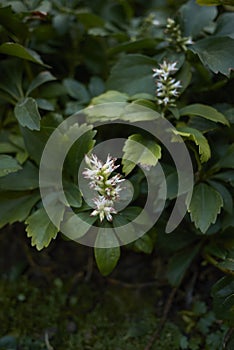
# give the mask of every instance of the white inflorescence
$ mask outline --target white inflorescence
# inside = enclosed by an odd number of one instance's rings
[[[111,177],[110,178],[111,173],[119,167],[119,165],[115,165],[116,158],[112,158],[109,154],[106,161],[105,163],[104,163],[98,159],[96,155],[92,154],[90,156],[86,155],[85,158],[86,163],[89,168],[86,168],[83,173],[84,177],[89,180],[90,189],[91,188],[97,191],[97,197],[93,199],[95,206],[95,210],[91,214],[91,216],[99,215],[101,223],[105,217],[108,221],[112,221],[112,214],[118,213],[114,207],[114,202],[119,199],[119,194],[122,189],[119,184],[124,181],[119,173]]]
[[[165,60],[161,65],[160,63],[160,68],[153,68],[153,78],[155,78],[156,90],[156,96],[157,102],[159,105],[168,106],[175,106],[175,101],[179,94],[178,89],[182,87],[180,81],[176,80],[177,79],[170,77],[171,74],[176,72],[177,70],[176,66],[176,62],[172,63],[167,63]]]
[[[190,37],[183,37],[182,34],[180,27],[175,21],[174,19],[168,18],[165,32],[167,35],[167,40],[171,45],[175,46],[175,47],[178,52],[181,51],[187,51],[187,45],[189,45],[193,44],[192,38]]]

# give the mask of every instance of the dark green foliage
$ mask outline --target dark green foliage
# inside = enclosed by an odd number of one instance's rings
[[[229,276],[218,281],[213,288],[214,310],[218,318],[229,324],[233,321],[233,308],[234,242],[233,238],[234,216],[233,198],[234,192],[234,107],[233,103],[234,81],[234,43],[233,8],[226,6],[199,6],[204,5],[233,5],[233,1],[139,1],[91,1],[87,0],[79,1],[58,0],[48,1],[0,1],[0,227],[17,222],[25,222],[27,235],[32,239],[32,245],[40,250],[48,246],[59,234],[61,227],[70,226],[71,232],[79,238],[87,233],[86,224],[101,226],[95,243],[112,241],[117,244],[111,248],[95,247],[94,252],[99,270],[105,276],[112,272],[121,257],[121,252],[115,232],[116,227],[127,224],[138,216],[147,198],[148,184],[142,172],[159,162],[165,174],[165,182],[168,187],[162,215],[150,231],[136,241],[128,244],[127,249],[148,254],[157,252],[168,259],[167,277],[171,285],[179,287],[191,266],[210,263]],[[77,183],[78,171],[85,154],[89,153],[95,145],[109,138],[124,137],[126,141],[123,147],[123,160],[119,169],[132,184],[135,192],[130,206],[118,212],[110,226],[112,236],[100,236],[103,223],[90,217],[92,207],[84,202],[84,194]],[[165,228],[178,191],[179,182],[174,163],[165,147],[160,140],[153,140],[151,135],[121,124],[94,128],[92,124],[101,121],[120,120],[134,123],[152,121],[151,113],[126,114],[125,107],[143,106],[153,113],[155,121],[161,116],[169,121],[174,126],[172,140],[176,146],[183,141],[189,151],[194,171],[194,189],[191,202],[187,204],[187,215],[170,236],[165,235]],[[63,181],[66,197],[60,201],[70,205],[82,222],[78,230],[66,209],[58,213],[58,228],[53,224],[44,209],[40,194],[39,173],[40,161],[47,141],[57,127],[71,115],[89,106],[98,106],[109,102],[109,109],[84,116],[64,134],[60,133],[54,154],[55,159],[77,133],[86,131],[70,149],[64,162]],[[152,69],[158,68],[164,61],[177,64],[171,78],[181,82],[177,91],[168,90],[174,97],[170,104],[160,102],[160,95]],[[187,348],[187,338],[182,338],[178,330],[168,325],[169,333],[181,338],[178,344],[168,342],[162,349],[198,349],[202,341],[195,338]],[[86,345],[86,337],[95,337],[91,329],[91,335],[83,334],[68,340],[64,348],[74,349]],[[126,339],[134,338],[138,331],[147,333],[147,326],[134,326],[125,333]],[[203,318],[195,314],[190,317],[198,317],[203,335],[211,321],[208,316]],[[210,336],[205,346],[207,350],[220,334],[216,332]],[[150,149],[150,154],[132,146],[133,140]],[[162,188],[158,186],[153,205],[160,203]],[[40,343],[32,345],[30,339],[25,339],[25,349],[32,346],[44,349]],[[113,348],[109,340],[107,344],[96,344],[93,349]],[[14,344],[14,335],[0,341]],[[135,236],[134,227],[129,225],[129,235]],[[136,349],[134,342],[127,349]],[[123,347],[120,339],[116,346]],[[7,325],[1,336],[8,331]],[[53,314],[57,312],[52,304]],[[148,320],[149,324],[158,320]],[[138,231],[135,238],[140,236]]]

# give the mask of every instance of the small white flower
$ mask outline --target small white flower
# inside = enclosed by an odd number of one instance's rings
[[[101,169],[103,165],[103,163],[98,159],[96,155],[92,154],[91,157],[87,157],[89,156],[85,155],[85,160],[87,165],[92,169]]]
[[[107,175],[112,173],[110,172],[112,172],[119,167],[119,165],[115,165],[116,158],[112,158],[109,154],[106,161],[106,162],[103,166],[102,168],[103,172]]]
[[[160,69],[158,68],[153,68],[154,73],[153,75],[154,79],[156,77],[160,77],[161,80],[167,80],[170,74],[176,72],[177,70],[176,66],[176,62],[172,63],[168,63],[165,61],[161,64],[160,65]]]
[[[174,77],[173,79],[170,75],[176,72],[177,71],[176,62],[170,63],[169,63],[164,60],[162,64],[159,64],[160,68],[155,68],[153,69],[154,75],[153,73],[153,78],[155,78],[156,90],[156,95],[157,103],[160,105],[169,106],[173,106],[175,101],[175,96],[176,98],[179,94],[179,93],[177,89],[182,87],[180,81],[177,81]]]
[[[165,61],[164,60],[163,64],[160,65],[161,69],[165,71],[166,72],[172,73],[173,72],[177,71],[176,65],[178,64],[176,62],[172,63],[169,63]]]
[[[117,174],[113,176],[113,177],[109,179],[105,182],[107,186],[108,185],[115,186],[119,183],[125,181],[125,179],[122,179],[120,174]]]
[[[186,38],[185,45],[190,45],[194,43],[191,37],[187,37],[189,38]]]
[[[175,79],[172,79],[171,84],[172,82],[173,88],[177,89],[175,88],[181,88],[182,86],[180,81],[176,81]]]
[[[187,51],[187,45],[189,45],[193,44],[192,38],[190,37],[183,37],[182,34],[180,27],[178,24],[177,25],[174,19],[168,18],[166,27],[165,32],[168,35],[167,40],[169,43],[170,44],[176,48],[177,52],[183,51]]]
[[[91,156],[85,156],[86,165],[90,166],[83,171],[84,178],[89,179],[89,187],[98,192],[98,197],[93,200],[95,204],[95,210],[90,214],[93,216],[99,215],[101,223],[105,217],[108,221],[112,221],[112,214],[116,214],[117,212],[114,207],[114,202],[118,200],[120,196],[119,194],[122,189],[119,184],[124,181],[119,173],[111,177],[112,172],[117,169],[120,165],[115,165],[116,158],[112,158],[109,154],[105,163],[101,162],[97,157],[97,156],[92,154]]]
[[[159,20],[155,19],[153,19],[152,22],[153,25],[156,26],[160,26],[160,24],[161,24]]]
[[[110,214],[115,214],[117,213],[113,206],[113,201],[111,200],[106,199],[104,196],[98,196],[100,197],[96,198],[93,200],[96,207],[94,211],[91,214],[91,216],[95,216],[99,215],[99,216],[101,223],[106,216],[107,221],[112,221],[112,215]]]
[[[165,97],[162,101],[163,101],[163,103],[165,106],[169,104],[170,100],[169,97]]]

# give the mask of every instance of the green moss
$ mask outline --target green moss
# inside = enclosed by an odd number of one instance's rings
[[[161,299],[161,293],[156,291],[154,287],[146,290],[137,290],[114,286],[102,287],[97,290],[95,285],[84,283],[72,288],[67,281],[65,285],[61,280],[57,279],[48,286],[41,287],[22,277],[17,281],[10,282],[5,280],[0,282],[0,350],[47,350],[45,335],[52,347],[57,350],[75,350],[79,349],[86,350],[142,350],[149,342],[153,333],[159,326],[160,319],[157,317],[156,302]],[[216,349],[222,338],[225,330],[221,331],[214,328],[215,320],[195,308],[187,313],[186,321],[191,323],[192,337],[184,335],[177,325],[168,321],[160,333],[160,338],[156,340],[152,350],[195,350],[202,346],[208,350]]]
[[[146,299],[140,292],[126,290],[122,288],[115,288],[104,290],[102,295],[98,294],[91,285],[85,284],[78,286],[71,295],[61,281],[57,280],[48,288],[41,288],[31,283],[26,279],[21,279],[16,282],[1,281],[0,286],[0,307],[2,311],[0,315],[1,328],[0,333],[1,337],[11,334],[17,341],[19,348],[23,350],[32,350],[46,349],[45,342],[45,334],[48,333],[51,345],[57,350],[67,349],[71,350],[84,349],[102,350],[115,349],[142,349],[148,342],[159,321],[152,306],[150,296]],[[171,324],[167,324],[162,335],[162,339],[155,345],[155,349],[179,349],[175,344],[175,339],[180,339],[180,333],[177,327]]]

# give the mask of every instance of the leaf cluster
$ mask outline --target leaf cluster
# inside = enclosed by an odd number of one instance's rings
[[[146,199],[147,185],[140,166],[154,167],[159,161],[165,173],[167,189],[165,206],[162,216],[149,232],[125,248],[149,254],[161,246],[167,254],[171,254],[168,265],[167,278],[172,285],[179,286],[193,261],[203,260],[212,264],[226,274],[230,275],[217,283],[213,290],[215,309],[220,318],[231,321],[233,317],[233,306],[234,242],[233,238],[234,216],[233,196],[234,192],[234,107],[233,102],[234,74],[234,13],[229,8],[203,5],[232,4],[232,1],[211,2],[190,0],[182,4],[165,1],[144,2],[140,1],[79,1],[57,0],[10,1],[0,0],[0,219],[0,227],[20,221],[25,223],[27,233],[38,250],[48,246],[60,231],[60,224],[69,226],[74,237],[80,237],[86,233],[86,222],[91,224],[90,207],[85,203],[77,181],[77,174],[84,155],[90,152],[96,142],[104,141],[107,136],[125,135],[126,139],[123,149],[122,171],[134,187],[133,200],[126,209],[117,214],[110,227],[111,237],[105,238],[115,240],[115,228],[130,222],[141,211]],[[178,179],[175,166],[164,145],[146,133],[121,127],[97,130],[91,125],[97,121],[122,120],[126,117],[120,108],[114,107],[105,115],[91,114],[83,121],[71,127],[67,135],[61,135],[54,156],[66,146],[67,139],[82,129],[85,133],[71,148],[65,160],[63,183],[67,201],[84,224],[78,229],[68,214],[61,211],[56,219],[58,223],[57,227],[52,223],[42,205],[39,186],[39,169],[41,157],[47,141],[55,129],[69,116],[89,106],[117,102],[143,106],[166,119],[174,126],[172,142],[176,145],[183,140],[189,151],[194,171],[194,188],[191,201],[187,200],[187,214],[180,225],[170,237],[165,234],[165,226],[178,193]],[[174,77],[181,82],[182,87],[175,107],[162,110],[157,104],[152,70],[164,61],[177,62],[178,70]],[[112,248],[95,248],[95,256],[100,272],[107,276],[114,268],[120,257],[120,246]],[[179,49],[175,43],[168,41],[165,31],[167,19],[172,17],[178,22],[184,37],[191,37],[192,43],[186,46],[186,50]],[[146,113],[133,116],[132,122],[148,121]],[[154,203],[161,200],[159,191]],[[150,152],[142,152],[141,146],[147,148]],[[97,241],[103,238],[99,234]],[[139,148],[134,146],[137,141]]]

